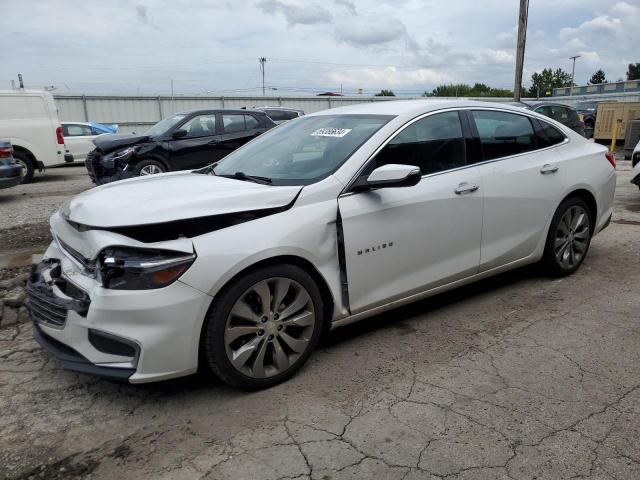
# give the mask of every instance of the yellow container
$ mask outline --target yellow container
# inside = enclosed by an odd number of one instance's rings
[[[628,123],[630,120],[640,119],[640,102],[600,102],[598,105],[594,135],[594,140],[610,140],[613,135],[613,131],[618,121],[622,121],[619,127],[618,136],[619,139],[623,137]]]

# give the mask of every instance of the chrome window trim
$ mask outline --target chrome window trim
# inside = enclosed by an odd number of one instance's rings
[[[488,107],[469,106],[465,107],[451,107],[444,109],[431,111],[420,115],[412,119],[400,127],[387,138],[366,160],[354,176],[340,193],[338,198],[360,192],[355,192],[350,190],[353,185],[371,160],[392,140],[406,128],[415,122],[432,115],[442,113],[453,111],[488,110],[525,116],[530,119],[535,119],[539,121],[546,121],[534,115],[528,114],[529,110],[521,112],[516,112],[497,107]],[[421,178],[426,178],[470,168],[519,157],[525,155],[536,152],[541,152],[570,143],[569,137],[560,129],[548,122],[546,122],[561,133],[564,137],[563,141],[557,144],[542,148],[503,157],[500,157],[471,164],[456,168],[428,174],[422,175]]]

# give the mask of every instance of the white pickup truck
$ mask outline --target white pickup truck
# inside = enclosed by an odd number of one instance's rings
[[[0,91],[0,139],[9,140],[15,149],[13,155],[17,162],[21,164],[24,170],[24,184],[33,180],[35,170],[43,171],[45,167],[63,164],[67,161],[72,161],[71,155],[65,155],[65,145],[57,110],[52,95],[47,91],[22,90]]]

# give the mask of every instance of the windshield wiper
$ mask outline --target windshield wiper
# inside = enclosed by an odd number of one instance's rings
[[[256,176],[252,175],[248,175],[244,172],[238,171],[231,175],[227,174],[217,175],[226,178],[231,178],[244,181],[251,181],[255,183],[271,185],[272,183],[272,179],[268,177]]]

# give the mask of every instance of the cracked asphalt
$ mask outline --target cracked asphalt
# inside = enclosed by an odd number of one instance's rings
[[[65,372],[32,341],[30,324],[0,329],[0,478],[183,479],[407,479],[639,479],[640,475],[640,190],[629,184],[630,162],[620,162],[616,209],[611,226],[594,239],[588,257],[577,275],[555,281],[544,276],[534,268],[524,268],[331,332],[305,367],[291,381],[266,391],[247,393],[231,389],[202,375],[153,385],[130,386]]]

